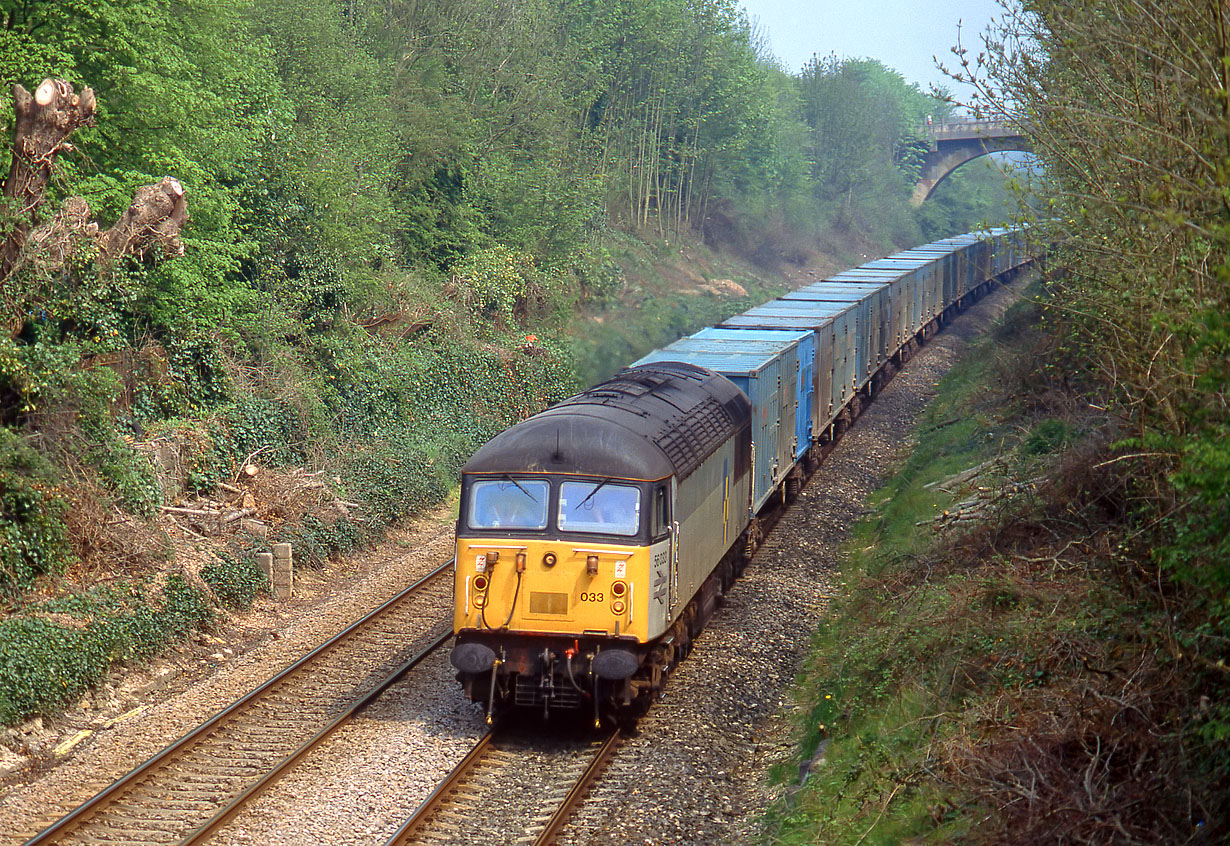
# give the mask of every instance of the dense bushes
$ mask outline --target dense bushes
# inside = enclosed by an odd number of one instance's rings
[[[69,554],[69,546],[62,518],[67,505],[52,491],[53,470],[45,458],[10,430],[0,427],[0,595],[10,596],[32,586],[36,577],[61,571]]]
[[[217,598],[225,607],[235,609],[246,609],[250,607],[258,591],[266,586],[266,576],[256,563],[253,557],[249,556],[237,560],[227,556],[219,562],[202,568],[200,574],[202,579],[211,589]]]
[[[1230,217],[1225,200],[1230,186],[1230,129],[1224,114],[1230,96],[1224,71],[1230,52],[1224,33],[1225,5],[1203,0],[1141,0],[1091,5],[1059,0],[1033,0],[989,34],[979,60],[962,57],[962,71],[981,85],[978,106],[992,114],[1021,119],[1045,168],[1045,178],[1036,180],[1035,223],[1056,244],[1048,314],[1057,347],[1048,367],[1108,414],[1116,426],[1117,444],[1104,461],[1128,480],[1120,553],[1141,568],[1142,578],[1171,608],[1172,629],[1164,635],[1169,652],[1192,660],[1196,670],[1186,676],[1209,700],[1214,719],[1208,737],[1230,738],[1230,718],[1223,667],[1230,658],[1230,551],[1226,538],[1230,461],[1226,421],[1230,352]]]
[[[348,552],[371,538],[374,532],[371,522],[360,523],[353,519],[344,517],[328,522],[308,514],[299,524],[285,527],[278,537],[278,541],[292,543],[296,566],[321,567],[333,554]]]
[[[152,581],[96,589],[75,597],[47,602],[27,612],[22,610],[0,622],[0,724],[9,725],[36,714],[51,714],[77,699],[90,686],[100,680],[113,661],[140,658],[162,651],[169,643],[211,619],[218,609],[211,605],[204,591],[174,573],[160,582]],[[266,578],[253,562],[224,561],[203,568],[201,576],[225,607],[240,609],[249,607]]]
[[[1224,737],[1213,675],[1226,672],[1175,654],[1169,637],[1175,626],[1173,595],[1156,593],[1157,567],[1125,541],[1126,496],[1137,483],[1104,453],[1115,424],[1038,373],[1039,353],[1050,346],[1039,330],[1021,331],[1021,321],[1036,323],[1039,306],[1021,307],[942,379],[902,469],[872,499],[872,508],[845,545],[838,593],[817,632],[801,677],[800,756],[775,774],[787,790],[769,818],[774,843],[1048,843],[1057,841],[1169,843],[1197,839],[1224,842],[1230,822]]]

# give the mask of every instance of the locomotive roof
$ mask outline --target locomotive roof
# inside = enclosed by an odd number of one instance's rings
[[[515,473],[536,472],[569,473],[629,479],[656,480],[672,475],[685,478],[722,444],[750,422],[750,404],[742,392],[726,378],[704,368],[680,362],[664,362],[624,369],[612,378],[507,429],[483,446],[462,468],[465,473]]]

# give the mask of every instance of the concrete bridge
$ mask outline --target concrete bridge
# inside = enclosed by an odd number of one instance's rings
[[[1015,124],[1000,120],[968,120],[925,126],[923,135],[930,139],[930,149],[924,158],[919,180],[915,187],[911,201],[914,206],[920,206],[947,176],[965,162],[995,152],[1016,151],[1031,152],[1028,139]]]

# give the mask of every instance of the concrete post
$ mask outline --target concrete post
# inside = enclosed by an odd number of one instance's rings
[[[273,555],[269,552],[258,552],[256,555],[256,562],[267,578],[268,583],[272,586],[273,572]]]
[[[293,572],[292,545],[288,543],[273,544],[273,567],[270,581],[271,593],[275,599],[287,599],[291,597],[293,592]]]

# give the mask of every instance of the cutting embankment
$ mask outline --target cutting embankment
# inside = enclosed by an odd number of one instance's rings
[[[840,589],[815,639],[796,693],[804,714],[798,722],[799,757],[778,769],[775,780],[785,793],[766,821],[775,842],[895,842],[914,837],[947,842],[1051,842],[1059,836],[1099,843],[1122,836],[1145,842],[1181,842],[1194,835],[1215,835],[1226,792],[1219,784],[1208,686],[1174,650],[1168,604],[1157,571],[1142,563],[1121,540],[1130,518],[1131,483],[1106,451],[1115,434],[1100,411],[1064,391],[1045,367],[1049,341],[1039,322],[1041,287],[1035,285],[937,385],[937,396],[921,419],[898,473],[874,495],[844,550]]]

